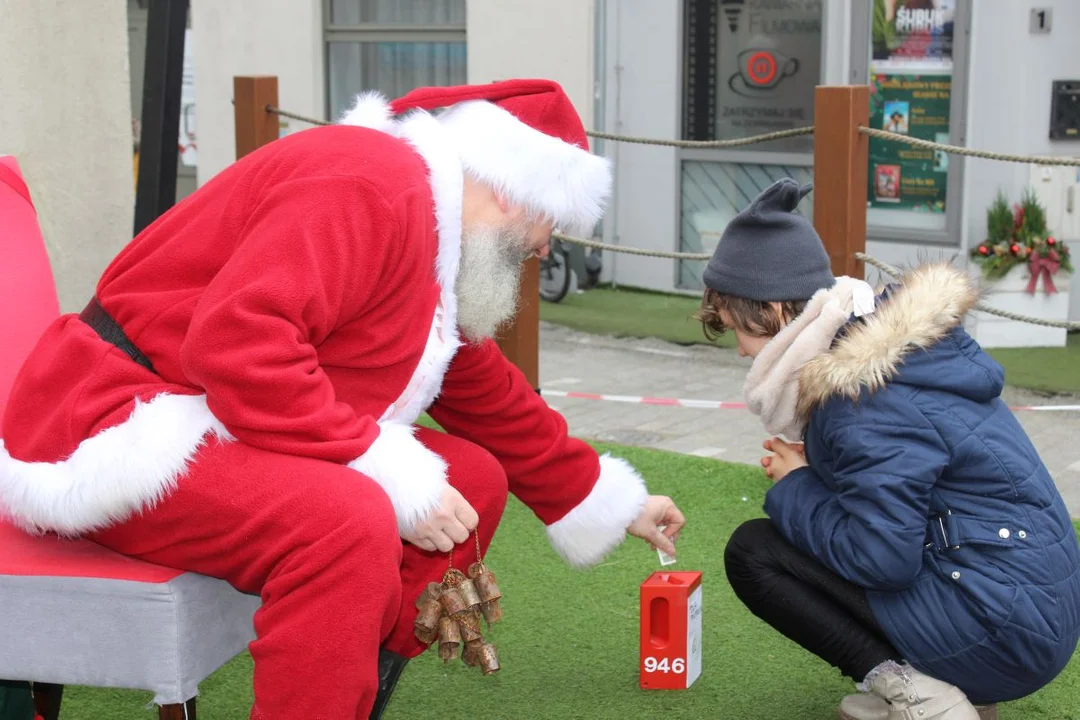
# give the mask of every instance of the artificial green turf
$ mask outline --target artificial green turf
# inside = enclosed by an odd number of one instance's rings
[[[591,334],[641,338],[652,337],[683,345],[709,343],[703,333],[700,321],[694,320],[693,315],[700,305],[700,299],[667,294],[613,289],[601,287],[582,293],[571,294],[559,303],[540,302],[540,319]],[[714,343],[722,347],[734,347],[734,336],[726,333]]]
[[[753,617],[735,598],[724,577],[721,551],[731,532],[742,521],[758,516],[768,483],[759,468],[656,451],[615,447],[607,449],[632,461],[645,475],[652,491],[673,496],[690,520],[679,544],[679,561],[673,569],[703,571],[704,604],[703,675],[689,691],[642,691],[638,689],[638,586],[658,565],[656,554],[640,541],[628,541],[603,564],[588,572],[570,570],[550,551],[543,528],[521,504],[511,500],[488,557],[504,593],[505,620],[489,634],[498,647],[503,671],[489,678],[456,662],[443,666],[433,651],[410,663],[385,717],[476,720],[491,718],[714,718],[738,720],[835,719],[837,702],[853,687],[836,672]],[[1055,682],[1030,698],[1000,707],[1002,720],[1080,720],[1080,660],[1076,659]],[[246,719],[251,698],[251,662],[245,654],[219,671],[201,686],[200,717],[223,720]],[[143,693],[71,688],[65,695],[63,720],[115,720],[152,715],[140,709],[151,699]],[[318,717],[318,698],[313,697],[310,717]]]
[[[1067,336],[1067,345],[1063,348],[1014,348],[989,350],[989,352],[1005,369],[1007,382],[1011,385],[1051,393],[1069,393],[1080,394],[1080,333],[1072,333]]]
[[[540,319],[587,333],[620,337],[652,337],[678,344],[708,344],[699,322],[691,319],[701,301],[696,298],[630,290],[617,290],[601,287],[583,293],[569,295],[559,304],[541,302]],[[1006,381],[1011,386],[1053,393],[1080,393],[1080,334],[1075,333],[1068,336],[1068,345],[1063,348],[1031,348],[995,349],[987,351],[1006,369]],[[715,344],[722,347],[734,347],[734,337],[726,333]]]

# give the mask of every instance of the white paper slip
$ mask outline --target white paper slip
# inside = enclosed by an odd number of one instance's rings
[[[657,552],[661,566],[668,566],[676,563],[676,558],[657,548]],[[657,526],[661,533],[666,529],[666,526]]]

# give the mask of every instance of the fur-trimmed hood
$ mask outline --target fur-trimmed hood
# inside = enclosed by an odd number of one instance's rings
[[[813,410],[835,395],[857,400],[864,387],[876,391],[895,378],[913,351],[930,348],[960,325],[965,315],[978,302],[979,294],[969,275],[946,262],[925,265],[910,271],[886,291],[872,314],[848,324],[830,350],[815,357],[802,367],[799,380],[798,415],[805,421]]]

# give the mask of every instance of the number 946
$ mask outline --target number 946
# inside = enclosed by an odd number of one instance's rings
[[[645,672],[655,672],[680,674],[685,672],[685,660],[681,658],[677,658],[669,661],[667,658],[658,659],[650,656],[645,658],[644,663]]]

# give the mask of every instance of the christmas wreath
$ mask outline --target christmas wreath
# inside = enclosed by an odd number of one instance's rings
[[[1030,274],[1027,291],[1033,295],[1040,277],[1047,294],[1058,292],[1052,278],[1060,271],[1073,272],[1068,245],[1048,232],[1045,211],[1030,188],[1023,196],[1021,203],[1011,209],[1005,197],[1000,192],[987,213],[987,239],[971,251],[972,260],[980,265],[986,279],[1001,279],[1017,266],[1027,264]]]

